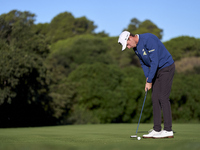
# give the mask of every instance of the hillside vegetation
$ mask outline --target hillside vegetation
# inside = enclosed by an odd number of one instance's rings
[[[0,114],[0,127],[39,126],[50,125],[104,123],[126,123],[137,122],[144,97],[144,90],[145,78],[138,59],[132,50],[121,51],[121,47],[117,42],[118,37],[111,37],[104,31],[97,33],[93,32],[97,27],[94,22],[89,20],[85,17],[75,18],[71,13],[65,12],[61,13],[54,17],[50,23],[39,24],[35,24],[35,15],[27,11],[23,12],[13,10],[8,13],[0,15]],[[176,70],[170,98],[172,105],[172,111],[173,121],[182,122],[199,122],[200,118],[200,98],[199,93],[200,75],[200,39],[196,39],[192,37],[182,36],[163,43],[172,55],[176,65]],[[134,33],[141,34],[147,32],[153,33],[162,40],[163,31],[148,19],[141,23],[138,19],[133,18],[126,29]],[[152,117],[151,91],[149,92],[147,98],[141,122],[152,122]]]

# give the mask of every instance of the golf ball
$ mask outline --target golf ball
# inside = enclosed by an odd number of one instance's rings
[[[142,139],[140,138],[142,137],[137,137],[138,140]]]

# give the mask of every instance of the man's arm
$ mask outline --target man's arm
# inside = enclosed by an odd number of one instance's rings
[[[143,70],[145,77],[147,78],[149,74],[149,67],[145,65],[143,61],[140,59],[141,66]]]
[[[149,38],[151,39],[148,39],[147,44],[146,43],[148,50],[149,56],[151,61],[149,75],[148,73],[147,83],[152,83],[152,81],[156,73],[158,66],[159,62],[158,47],[156,40],[152,39],[154,38]]]

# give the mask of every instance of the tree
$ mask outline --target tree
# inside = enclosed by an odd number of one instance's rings
[[[98,33],[94,33],[94,35],[101,37],[109,37],[109,34],[107,33],[104,32],[106,31],[102,31]]]
[[[35,31],[33,31],[37,34],[41,34],[45,36],[47,36],[47,35],[49,31],[49,23],[43,23],[45,24],[40,23],[38,24],[34,24],[34,27],[33,27]]]
[[[162,39],[163,34],[163,30],[157,27],[154,23],[149,20],[144,20],[146,21],[140,22],[139,20],[135,18],[133,18],[132,20],[131,18],[131,23],[129,25],[127,29],[123,29],[126,30],[127,30],[134,34],[135,34],[151,33],[155,35],[160,39]]]
[[[79,65],[74,71],[70,73],[66,81],[65,82],[73,86],[67,87],[73,89],[74,96],[70,98],[73,103],[70,108],[67,115],[63,118],[63,122],[78,124],[93,123],[106,123],[133,122],[137,122],[141,108],[144,96],[144,90],[143,90],[145,79],[142,69],[138,69],[137,67],[128,67],[122,70],[115,65],[110,65],[96,62],[98,63],[86,64]],[[147,101],[146,104],[147,108],[144,112],[144,116],[141,122],[148,122],[152,117],[152,113],[151,101]],[[150,97],[151,93],[147,96]]]
[[[68,38],[74,36],[75,33],[73,33],[74,25],[75,18],[74,17],[71,13],[65,12],[64,13],[60,13],[60,14],[54,17],[50,23],[49,27],[49,31],[48,35],[52,40],[52,42],[56,42],[56,41]]]
[[[131,19],[131,22],[128,26],[128,31],[135,33],[135,32],[139,26],[141,22],[136,18],[132,18],[134,19]]]
[[[72,37],[76,35],[85,34],[90,33],[91,35],[96,27],[93,23],[93,22],[89,20],[85,17],[75,18],[74,17],[71,13],[65,12],[63,12],[54,17],[49,25],[49,32],[48,36],[52,39],[52,42],[55,42],[59,40],[68,39],[66,38]]]
[[[22,12],[14,10],[6,14],[0,15],[0,61],[0,96],[1,111],[6,107],[5,111],[14,109],[8,113],[2,112],[8,118],[13,118],[9,121],[11,126],[18,121],[19,125],[33,125],[44,124],[46,120],[37,120],[36,122],[32,122],[31,119],[26,120],[28,116],[34,116],[30,114],[35,113],[35,117],[31,117],[33,120],[38,117],[38,118],[47,117],[45,114],[51,113],[51,111],[48,107],[48,103],[51,99],[48,95],[48,86],[46,80],[46,72],[47,70],[44,61],[46,57],[49,52],[49,49],[44,36],[35,34],[32,30],[35,15],[28,12]],[[35,112],[37,109],[40,114]],[[5,124],[8,120],[4,120]],[[46,113],[44,110],[45,107]],[[42,117],[37,116],[39,115]]]
[[[196,39],[192,37],[185,36],[181,36],[181,37],[174,38],[169,41],[165,42],[164,44],[165,46],[171,54],[172,55],[174,60],[179,60],[186,57],[193,57],[191,56],[199,57],[200,55],[200,39]]]
[[[145,77],[142,68],[140,68],[133,66],[129,66],[122,69],[122,70],[124,74],[123,81],[122,79],[121,86],[123,90],[123,93],[122,93],[125,98],[125,105],[122,117],[122,122],[138,122],[138,120],[142,106],[144,97],[144,91]],[[151,92],[149,92],[147,96],[147,99],[145,104],[145,108],[143,112],[143,116],[141,120],[141,122],[150,122],[152,118],[152,105],[150,100],[151,94]]]
[[[94,24],[93,21],[88,20],[86,17],[79,17],[81,18],[76,18],[74,24],[74,30],[75,34],[80,35],[78,34],[82,34],[85,33],[83,34],[93,33],[93,32],[96,27],[97,26],[92,25]]]
[[[187,76],[183,74],[175,74],[175,75],[172,87],[172,91],[170,97],[170,98],[172,105],[172,114],[173,120],[185,122],[198,121],[200,120],[200,109],[198,103],[199,105],[200,100],[199,91],[199,86],[200,76],[197,74],[188,74]]]
[[[105,43],[101,37],[96,37],[93,35],[80,35],[82,36],[78,36],[71,38],[69,38],[65,40],[61,40],[56,43],[52,45],[52,51],[47,60],[50,63],[54,63],[54,65],[59,65],[64,67],[65,68],[64,72],[66,76],[77,67],[82,64],[84,63],[89,64],[91,64],[95,62],[101,62],[107,64],[113,63],[112,62],[111,56],[106,53],[109,49],[106,42]]]
[[[103,64],[101,63],[95,63],[91,64],[82,64],[74,71],[69,75],[69,82],[77,84],[76,93],[76,97],[73,98],[75,102],[72,108],[71,113],[69,120],[75,123],[105,123],[116,122],[118,117],[120,116],[123,111],[124,99],[123,95],[121,95],[121,90],[119,86],[123,75],[117,66]]]
[[[122,51],[121,49],[121,45],[117,43],[118,39],[118,37],[108,37],[106,38],[107,37],[103,38],[104,42],[106,43],[108,47],[107,50],[108,48],[107,54],[110,56],[113,63],[116,64],[122,68],[128,67],[131,66],[135,66],[140,67],[141,65],[138,58],[135,54],[133,49],[127,49],[126,51]]]

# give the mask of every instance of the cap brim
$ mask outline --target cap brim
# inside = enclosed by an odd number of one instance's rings
[[[125,42],[122,46],[122,51],[124,51],[126,49],[127,41],[125,41]]]

